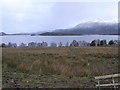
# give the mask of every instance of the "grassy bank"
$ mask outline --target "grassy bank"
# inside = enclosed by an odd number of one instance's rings
[[[3,66],[3,73],[4,87],[9,87],[9,80],[7,81],[8,83],[5,83],[6,79],[6,78],[11,77],[14,81],[14,78],[21,78],[21,81],[18,80],[20,84],[21,82],[25,83],[29,81],[29,84],[32,84],[34,87],[33,83],[34,81],[35,83],[34,84],[39,84],[43,81],[45,85],[42,86],[45,87],[69,87],[73,86],[74,87],[78,87],[78,85],[73,85],[72,83],[76,81],[79,81],[79,84],[81,79],[84,79],[83,82],[90,79],[92,80],[95,77],[93,76],[101,75],[117,73],[118,71],[118,48],[116,47],[59,47],[55,48],[16,48],[18,49],[12,48],[3,48],[2,58]],[[66,80],[66,78],[68,83],[62,85],[59,83],[55,84],[54,82],[64,80],[62,81]],[[31,78],[31,75],[35,76],[38,79]],[[22,80],[25,79],[25,75],[27,80],[26,81]],[[45,83],[49,83],[49,85],[45,86],[46,85]],[[41,77],[44,77],[45,75],[46,79]],[[84,87],[84,84],[81,86]],[[9,75],[8,76],[8,77],[5,76]]]

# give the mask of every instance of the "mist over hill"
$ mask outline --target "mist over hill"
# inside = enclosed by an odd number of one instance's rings
[[[72,28],[64,29],[57,29],[52,32],[57,33],[65,33],[69,34],[67,33],[77,34],[81,34],[86,35],[84,34],[88,34],[92,35],[90,34],[95,35],[93,34],[102,35],[117,35],[118,33],[118,23],[114,23],[110,22],[112,23],[104,22],[84,22],[86,23],[81,23]]]
[[[1,32],[0,35],[0,36],[9,35],[33,35],[31,36],[38,35],[60,35],[58,36],[65,35],[118,35],[119,31],[118,33],[118,23],[112,22],[83,22],[85,23],[81,23],[77,25],[72,28],[62,29],[57,29],[50,32],[46,31],[42,32],[30,33],[21,33],[7,34],[5,32]]]

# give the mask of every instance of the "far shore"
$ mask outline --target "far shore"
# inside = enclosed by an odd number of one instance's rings
[[[8,34],[6,35],[0,35],[1,36],[13,36],[20,35],[24,35],[37,36],[79,36],[92,35],[120,35],[118,34],[86,34],[76,35],[78,34],[74,35],[73,34],[65,35],[39,35],[35,34],[37,35],[25,34]]]

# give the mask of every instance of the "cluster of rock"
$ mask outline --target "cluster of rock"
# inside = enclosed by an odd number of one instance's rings
[[[2,43],[1,45],[2,47],[15,48],[22,48],[26,47],[27,48],[40,47],[75,47],[90,46],[103,46],[117,44],[115,45],[119,44],[119,41],[117,40],[110,40],[107,45],[107,41],[105,40],[101,40],[97,39],[99,40],[94,40],[90,43],[83,41],[79,41],[73,40],[69,45],[68,41],[64,46],[61,41],[58,45],[55,43],[51,43],[50,46],[48,46],[48,43],[46,42],[39,43],[33,42],[28,43],[28,45],[27,45],[23,43],[21,43],[18,47],[16,43],[7,43],[9,44]]]

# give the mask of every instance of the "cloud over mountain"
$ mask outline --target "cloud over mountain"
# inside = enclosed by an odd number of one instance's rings
[[[58,29],[52,32],[62,33],[66,33],[79,34],[118,34],[118,23],[113,23],[99,22],[84,22],[86,23],[81,23],[72,28],[66,29]]]

